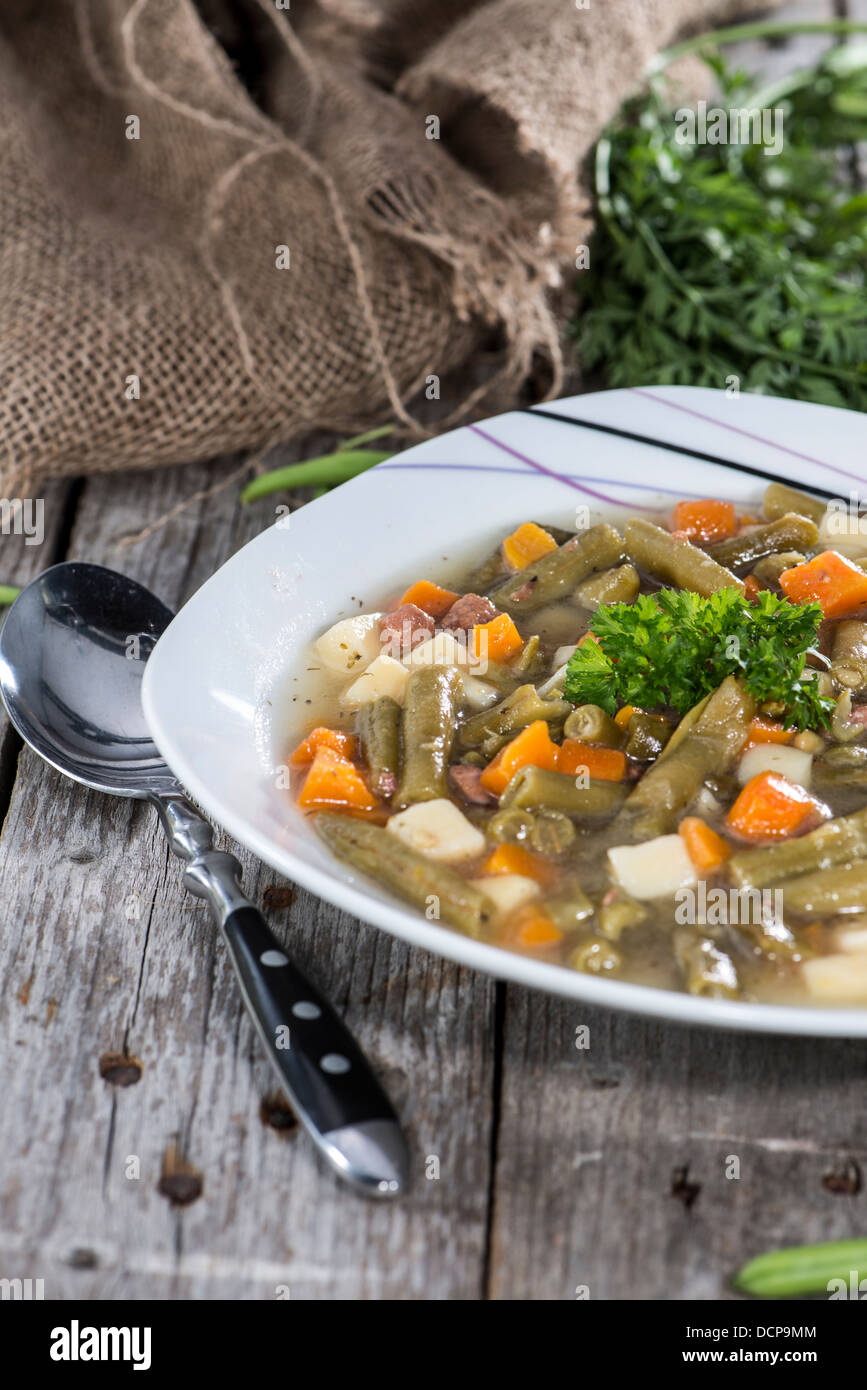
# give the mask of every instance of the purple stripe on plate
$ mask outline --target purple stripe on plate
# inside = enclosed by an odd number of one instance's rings
[[[796,450],[778,442],[739,427],[641,388],[629,388],[632,393],[673,409],[779,451],[800,460],[859,482],[863,484],[867,480],[863,474],[858,474]]]
[[[390,469],[399,470],[425,469],[443,471],[478,472],[526,476],[527,472],[526,468],[512,468],[505,466],[465,463],[448,463],[420,461],[416,462],[406,462],[390,461],[377,465],[377,471]],[[558,481],[573,481],[579,483],[609,483],[627,489],[653,492],[676,497],[701,499],[706,495],[702,492],[692,492],[679,488],[670,488],[596,476],[564,474],[551,474]]]
[[[526,464],[531,468],[543,475],[563,483],[610,505],[624,507],[629,505],[619,499],[587,487],[573,478],[550,469],[501,441],[477,425],[469,425],[468,429],[499,449]]]

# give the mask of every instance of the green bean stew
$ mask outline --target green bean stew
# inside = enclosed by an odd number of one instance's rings
[[[422,578],[381,611],[340,618],[313,645],[309,667],[319,675],[317,707],[290,759],[293,793],[335,856],[444,926],[566,968],[718,998],[849,1005],[867,1002],[867,556],[860,525],[843,532],[820,501],[775,483],[765,495],[764,516],[740,517],[730,501],[706,498],[678,503],[668,528],[642,516],[573,533],[525,521],[451,589]]]

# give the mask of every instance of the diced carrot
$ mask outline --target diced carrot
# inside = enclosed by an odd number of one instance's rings
[[[547,724],[544,720],[537,720],[530,724],[499,752],[483,771],[480,780],[485,789],[499,796],[517,771],[524,766],[534,766],[548,770],[557,770],[560,749],[551,740]]]
[[[372,811],[377,809],[378,804],[359,769],[351,762],[327,746],[321,746],[317,751],[298,798],[298,805],[304,809],[330,808],[335,809],[343,808],[364,811]]]
[[[626,774],[627,762],[625,754],[619,750],[600,746],[590,745],[567,737],[562,743],[557,768],[562,772],[573,775],[583,769],[591,779],[611,781],[621,781]]]
[[[501,844],[491,854],[482,866],[483,873],[491,875],[513,874],[532,879],[544,887],[550,884],[556,875],[555,869],[546,861],[517,844]]]
[[[777,744],[786,745],[791,743],[796,733],[796,729],[785,729],[782,724],[777,721],[755,716],[751,723],[749,731],[749,738],[743,751],[761,744]]]
[[[719,868],[732,854],[732,849],[720,835],[698,817],[686,817],[679,823],[678,830],[695,868],[701,872],[712,872]]]
[[[441,618],[457,600],[459,595],[427,580],[420,580],[410,586],[398,601],[396,608],[409,604],[413,604],[436,619]]]
[[[472,628],[472,649],[477,658],[486,658],[499,662],[505,662],[522,647],[523,641],[511,617],[507,614],[502,613],[487,623],[477,625]]]
[[[540,911],[535,911],[524,916],[518,925],[514,938],[516,945],[531,949],[549,948],[558,945],[563,939],[564,934],[547,915]]]
[[[290,756],[290,763],[294,766],[301,766],[312,762],[319,748],[327,747],[351,760],[356,754],[356,741],[352,735],[342,731],[320,726],[313,729],[309,735],[295,748]]]
[[[761,591],[761,586],[755,576],[751,574],[744,579],[744,598],[749,603],[755,603]]]
[[[713,499],[683,501],[678,503],[674,510],[670,529],[685,534],[691,541],[703,544],[724,540],[734,535],[736,530],[736,516],[734,503]]]
[[[615,714],[614,719],[615,723],[622,729],[626,729],[633,714],[641,711],[637,710],[637,708],[631,705],[625,705]]]
[[[727,822],[732,829],[748,839],[780,838],[793,834],[814,811],[815,803],[805,790],[779,773],[765,772],[753,777],[742,790],[728,813]]]
[[[588,630],[580,636],[576,645],[579,647],[589,640],[597,640],[592,630]]]
[[[521,525],[503,541],[502,548],[507,563],[515,570],[519,570],[534,562],[553,550],[557,549],[557,542],[549,533],[535,523],[528,522]]]
[[[779,578],[780,587],[790,601],[800,604],[816,601],[820,603],[825,618],[843,617],[867,602],[867,574],[839,553],[829,549],[805,563],[783,572]]]

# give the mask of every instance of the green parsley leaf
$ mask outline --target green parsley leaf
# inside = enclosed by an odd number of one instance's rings
[[[576,704],[593,703],[613,715],[619,706],[630,703],[640,708],[672,707],[682,715],[731,674],[738,674],[758,703],[779,702],[785,706],[784,727],[815,728],[828,726],[835,702],[820,695],[813,673],[805,667],[807,655],[816,643],[823,612],[819,604],[796,605],[764,589],[751,604],[733,587],[705,598],[688,591],[669,589],[638,597],[635,603],[600,606],[593,619],[593,636],[580,645],[568,663],[564,688],[565,697]]]

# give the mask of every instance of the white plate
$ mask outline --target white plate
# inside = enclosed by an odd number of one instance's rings
[[[867,1036],[867,1009],[832,1009],[706,1000],[670,991],[593,977],[475,941],[423,918],[334,859],[276,781],[275,771],[287,754],[276,733],[285,726],[286,674],[305,668],[308,643],[342,613],[371,609],[418,577],[447,578],[456,561],[483,554],[522,518],[571,525],[577,506],[613,520],[647,508],[667,512],[677,497],[723,495],[747,507],[759,503],[765,484],[761,478],[652,447],[519,411],[427,441],[306,506],[261,534],[223,566],[186,605],[158,643],[145,671],[144,709],[153,737],[175,774],[210,816],[273,868],[346,911],[421,947],[505,979],[593,1003],[681,1021],[733,1028],[802,1034]],[[759,467],[786,480],[829,489],[846,498],[866,480],[867,418],[824,406],[700,389],[655,388],[589,394],[543,407]]]

